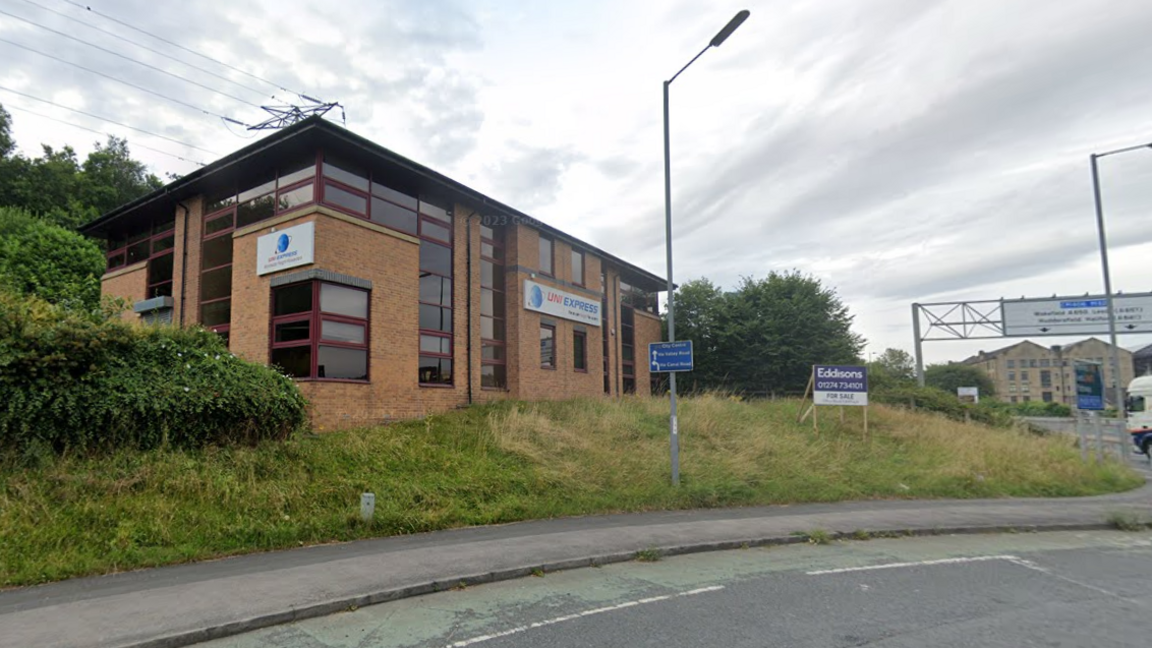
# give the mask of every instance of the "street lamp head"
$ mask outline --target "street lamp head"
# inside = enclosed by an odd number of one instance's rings
[[[724,28],[714,36],[710,43],[710,47],[719,47],[750,15],[749,10],[740,10],[729,22]]]

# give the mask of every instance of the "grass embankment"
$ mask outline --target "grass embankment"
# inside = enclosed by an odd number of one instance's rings
[[[860,411],[850,411],[843,426],[825,409],[819,435],[796,421],[797,401],[741,403],[709,395],[681,401],[682,487],[669,488],[666,401],[644,398],[482,406],[412,422],[245,447],[122,452],[100,457],[62,457],[36,469],[0,463],[0,586],[27,584],[83,575],[306,544],[536,518],[604,512],[901,497],[1088,496],[1137,486],[1140,478],[1119,464],[1084,464],[1068,440],[951,422],[934,416],[881,407],[872,408],[870,440],[861,439]],[[370,525],[358,521],[359,494],[366,491],[377,493],[376,517]]]

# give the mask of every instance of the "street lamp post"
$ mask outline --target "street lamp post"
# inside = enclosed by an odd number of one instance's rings
[[[1122,386],[1115,317],[1114,300],[1111,283],[1107,244],[1098,167],[1098,159],[1108,156],[1152,147],[1152,143],[1118,149],[1098,154],[1094,153],[1090,155],[1090,162],[1093,186],[1094,200],[1106,300],[1111,351],[1111,360],[1114,385],[1114,400],[1120,419],[1124,418],[1123,384]],[[1122,439],[1121,445],[1126,456],[1129,452],[1128,443]]]
[[[673,273],[670,156],[669,118],[669,86],[673,81],[710,48],[720,46],[750,15],[749,11],[741,10],[713,38],[707,46],[674,75],[663,83],[664,153],[667,283],[668,341],[675,342],[674,292]],[[670,446],[672,481],[673,485],[679,485],[679,451],[677,413],[676,372],[669,372],[670,403]]]

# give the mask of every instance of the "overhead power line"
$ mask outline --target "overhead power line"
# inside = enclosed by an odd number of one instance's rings
[[[22,0],[26,3],[52,13],[79,24],[140,48],[157,55],[189,67],[209,76],[216,78],[253,93],[275,99],[275,95],[268,95],[263,91],[241,83],[203,67],[198,66],[166,53],[160,50],[153,48],[104,28],[30,0]]]
[[[138,60],[110,49],[105,48],[63,32],[59,31],[13,14],[0,10],[0,14],[16,19],[49,32],[80,43],[144,67],[154,70],[171,77],[191,84],[209,91],[259,109],[260,106],[237,96],[220,91],[198,82],[168,71],[156,66]]]
[[[0,42],[6,43],[57,61],[76,67],[80,69],[106,78],[177,104],[181,105],[201,113],[221,119],[247,128],[248,124],[227,116],[199,107],[178,99],[171,97],[150,89],[115,77],[50,54],[35,49],[7,39],[0,38]]]
[[[80,110],[31,95],[25,93],[17,90],[0,85],[0,90],[6,91],[19,96],[66,110],[95,119],[133,130],[154,137],[207,153],[214,156],[219,154],[210,150],[163,135],[159,134]]]
[[[300,91],[292,90],[284,86],[219,60],[137,27],[116,18],[100,12],[73,0],[62,0],[69,4],[143,34],[172,46],[230,69],[289,93],[294,94],[303,98],[307,98],[304,93]],[[316,103],[324,103],[318,100],[308,98]]]
[[[70,122],[53,117],[18,106],[9,106],[9,108],[36,116],[69,126],[109,137],[114,137],[111,134]],[[203,167],[205,163],[196,160],[190,159],[158,149],[141,144],[136,143],[132,146],[148,150],[175,158],[179,160],[199,165]]]

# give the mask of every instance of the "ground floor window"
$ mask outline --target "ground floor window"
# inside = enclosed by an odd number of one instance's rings
[[[555,327],[552,325],[542,324],[540,328],[540,358],[541,368],[548,369],[556,369]]]
[[[368,381],[369,306],[369,292],[362,289],[318,281],[308,281],[274,288],[272,294],[272,315],[271,364],[278,366],[287,374],[299,378]]]
[[[575,331],[573,337],[573,346],[574,370],[580,372],[587,372],[587,359],[586,354],[587,336],[585,331]]]

